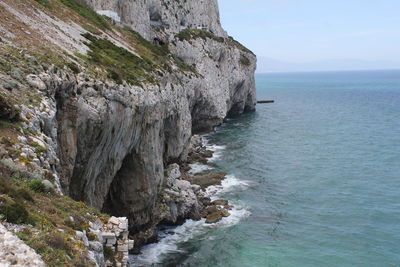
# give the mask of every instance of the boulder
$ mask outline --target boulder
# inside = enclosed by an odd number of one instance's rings
[[[226,209],[216,205],[211,205],[209,206],[203,210],[202,215],[202,217],[206,218],[206,223],[215,223],[221,220],[222,218],[227,217],[231,214],[226,210]]]
[[[223,217],[227,217],[231,214],[229,212],[224,209],[220,209],[218,208],[216,209],[212,209],[212,211],[207,214],[205,218],[206,218],[206,223],[214,223],[219,222]]]
[[[52,183],[48,180],[43,180],[42,183],[45,189],[45,192],[49,192],[50,193],[54,192],[54,188],[55,190],[53,183]]]

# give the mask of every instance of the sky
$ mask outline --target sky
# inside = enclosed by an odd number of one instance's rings
[[[348,64],[351,59],[357,61],[357,67],[365,61],[373,68],[375,62],[383,69],[387,63],[388,68],[397,64],[400,68],[400,0],[219,0],[221,23],[229,34],[255,52],[262,62],[270,60],[281,64],[288,63],[295,63],[314,62],[339,65],[342,60]]]

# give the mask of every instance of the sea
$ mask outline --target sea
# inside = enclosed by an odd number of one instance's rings
[[[257,99],[274,99],[275,103],[257,105],[257,111],[228,121],[211,134],[205,136],[209,148],[215,151],[213,158],[205,165],[194,164],[191,172],[215,170],[229,173],[222,185],[209,188],[208,193],[214,199],[228,199],[234,206],[230,216],[215,224],[209,226],[202,221],[187,220],[182,226],[163,228],[160,233],[159,242],[144,247],[142,255],[132,256],[133,266],[236,266],[240,267],[267,266],[400,266],[400,70],[372,71],[281,73],[256,74]]]

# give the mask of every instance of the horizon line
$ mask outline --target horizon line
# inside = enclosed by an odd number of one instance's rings
[[[276,71],[258,72],[256,70],[255,74],[262,74],[281,73],[305,73],[324,72],[351,72],[370,71],[400,71],[400,68],[389,68],[387,69],[363,69],[345,70],[308,70],[300,71],[302,70],[296,71]]]

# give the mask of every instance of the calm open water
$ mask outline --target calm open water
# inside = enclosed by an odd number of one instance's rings
[[[136,265],[185,266],[382,266],[400,266],[400,71],[368,71],[361,72],[297,73],[256,75],[258,99],[274,99],[276,104],[257,105],[257,112],[231,120],[218,129],[217,133],[207,137],[218,153],[209,166],[217,170],[223,170],[230,174],[228,181],[218,192],[218,196],[231,200],[236,206],[233,215],[216,226],[207,226],[200,222],[189,221],[182,226],[168,232],[160,243],[147,247],[137,261]]]

